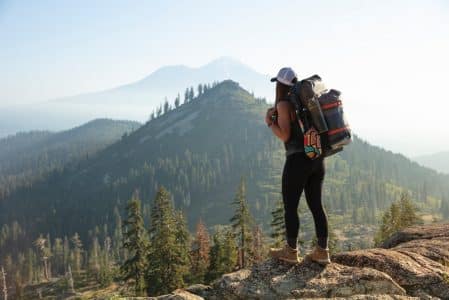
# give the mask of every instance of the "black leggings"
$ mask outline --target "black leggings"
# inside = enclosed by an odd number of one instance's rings
[[[296,247],[296,242],[299,229],[299,220],[297,211],[301,194],[304,189],[308,207],[312,212],[315,225],[315,232],[317,237],[320,242],[324,239],[328,239],[328,229],[327,216],[322,204],[322,186],[325,174],[324,157],[313,160],[311,160],[302,152],[287,155],[282,176],[282,192],[284,207],[284,213],[286,229],[286,235],[289,245]]]

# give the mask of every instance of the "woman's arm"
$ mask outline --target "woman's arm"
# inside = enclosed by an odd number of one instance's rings
[[[276,109],[277,107],[277,122],[273,122],[271,126],[272,132],[280,139],[284,142],[285,142],[289,139],[290,135],[290,105],[287,101],[282,101],[277,104]]]

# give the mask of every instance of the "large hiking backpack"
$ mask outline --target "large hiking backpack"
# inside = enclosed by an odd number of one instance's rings
[[[334,89],[327,90],[318,74],[302,80],[294,85],[291,90],[291,100],[295,107],[298,119],[302,121],[303,132],[312,126],[317,130],[320,136],[322,150],[324,156],[329,156],[341,151],[345,145],[349,144],[352,140],[352,134],[343,111],[342,102],[340,98],[341,93]]]

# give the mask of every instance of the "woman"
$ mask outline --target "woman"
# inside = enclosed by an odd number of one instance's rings
[[[298,254],[297,239],[299,228],[299,220],[297,210],[301,194],[304,189],[308,206],[313,215],[318,245],[304,258],[322,264],[330,263],[328,243],[328,228],[327,217],[321,202],[323,180],[325,175],[324,160],[323,156],[313,160],[309,159],[304,152],[303,135],[296,116],[295,108],[288,98],[290,89],[298,79],[295,73],[291,68],[282,68],[278,73],[277,77],[270,79],[276,82],[276,93],[275,106],[267,110],[265,121],[275,135],[284,142],[286,153],[286,159],[282,176],[282,192],[286,233],[286,242],[283,248],[270,248],[270,255],[275,258],[292,263],[299,262]]]

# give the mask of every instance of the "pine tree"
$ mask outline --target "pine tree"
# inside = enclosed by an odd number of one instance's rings
[[[19,271],[17,271],[14,278],[15,294],[15,299],[19,300],[23,299],[23,288],[22,279]]]
[[[47,239],[46,239],[41,236],[39,238],[35,240],[34,244],[36,248],[43,265],[44,276],[47,281],[49,280],[49,273],[48,260],[50,256],[50,252],[47,246]]]
[[[171,194],[161,185],[157,192],[152,206],[149,232],[151,245],[148,257],[149,268],[145,278],[148,285],[148,293],[151,295],[166,294],[176,289],[184,286],[184,279],[188,272],[189,261],[187,256],[189,247],[188,242],[189,238],[184,218],[181,213],[176,213],[173,206]]]
[[[6,279],[6,275],[7,275],[5,271],[3,265],[0,270],[1,272],[0,276],[2,280],[2,289],[3,299],[7,300],[8,298],[8,291]]]
[[[67,269],[70,262],[70,253],[71,251],[68,237],[66,236],[64,236],[63,247],[63,258],[64,270],[65,272],[69,271]]]
[[[274,239],[274,242],[273,247],[280,247],[285,239],[286,235],[285,223],[284,216],[284,207],[282,199],[281,199],[277,201],[277,205],[271,213],[272,217],[271,226],[272,232],[270,236]]]
[[[193,248],[191,256],[192,264],[192,282],[200,283],[204,282],[207,271],[209,267],[210,238],[206,227],[201,219],[200,219],[197,225],[196,230],[196,235],[195,239],[193,243]]]
[[[192,101],[194,98],[195,97],[194,92],[194,88],[192,87],[190,87],[189,92],[189,101]]]
[[[199,84],[197,90],[198,88],[198,96],[202,95],[203,91],[203,85],[201,84]]]
[[[400,197],[399,203],[400,209],[400,227],[403,228],[414,225],[414,224],[418,224],[422,223],[420,218],[417,214],[418,209],[417,208],[412,202],[408,193],[402,193]]]
[[[57,273],[59,274],[63,274],[64,270],[64,257],[63,240],[60,238],[55,238],[54,244],[53,247],[54,263],[54,267]]]
[[[189,102],[189,91],[188,87],[185,91],[184,96],[184,104]]]
[[[190,258],[191,241],[191,237],[189,232],[187,226],[186,218],[182,210],[176,211],[175,209],[174,213],[175,217],[176,239],[177,263],[178,267],[176,271],[182,279],[181,286],[183,286],[187,280],[189,273],[191,257]]]
[[[112,244],[111,238],[107,237],[106,237],[103,244],[103,250],[101,254],[100,265],[99,281],[100,285],[104,287],[109,285],[112,283],[113,279],[113,275],[111,271],[110,264],[110,255]]]
[[[385,239],[389,238],[393,234],[398,231],[406,227],[416,224],[423,224],[422,220],[416,213],[417,208],[414,206],[409,197],[408,194],[402,193],[399,200],[392,203],[387,211],[383,215],[381,224],[378,230],[375,235],[374,240],[374,246],[380,246]]]
[[[66,275],[67,279],[67,283],[68,291],[73,294],[75,293],[74,284],[73,276],[70,264],[68,266],[68,270]]]
[[[166,114],[169,110],[169,105],[167,97],[165,97],[164,102],[163,113]]]
[[[78,273],[81,269],[82,265],[82,258],[83,246],[78,233],[76,231],[75,233],[72,237],[71,240],[73,247],[73,257],[74,271]]]
[[[180,104],[180,96],[178,92],[177,98],[176,96],[174,103],[175,104],[175,108],[178,108]]]
[[[146,230],[144,226],[144,222],[141,213],[141,203],[136,191],[126,206],[127,213],[127,217],[123,224],[123,248],[129,252],[129,256],[120,267],[122,278],[125,282],[131,281],[134,286],[135,295],[139,296],[143,295],[146,287],[144,277],[145,271],[148,265],[147,258],[149,247],[149,243]]]
[[[238,255],[237,251],[238,251],[236,242],[235,237],[233,233],[232,228],[221,228],[219,225],[214,228],[216,228],[212,238],[213,244],[210,250],[210,262],[208,271],[206,275],[206,282],[210,282],[221,276],[223,274],[228,273],[234,271],[237,263]]]
[[[98,240],[99,239],[95,236],[94,235],[92,242],[89,258],[89,269],[96,277],[98,280],[98,277],[100,269],[100,262],[99,253],[101,250]]]
[[[238,239],[239,251],[239,262],[240,268],[245,268],[251,261],[253,255],[251,251],[252,235],[251,229],[254,222],[246,202],[246,192],[245,181],[242,176],[238,190],[234,199],[232,203],[235,207],[235,211],[234,215],[230,220],[233,229]]]
[[[114,208],[115,225],[115,229],[113,235],[113,242],[112,246],[113,250],[113,254],[116,261],[121,262],[123,258],[121,254],[121,247],[123,243],[123,242],[122,219],[117,207]]]

